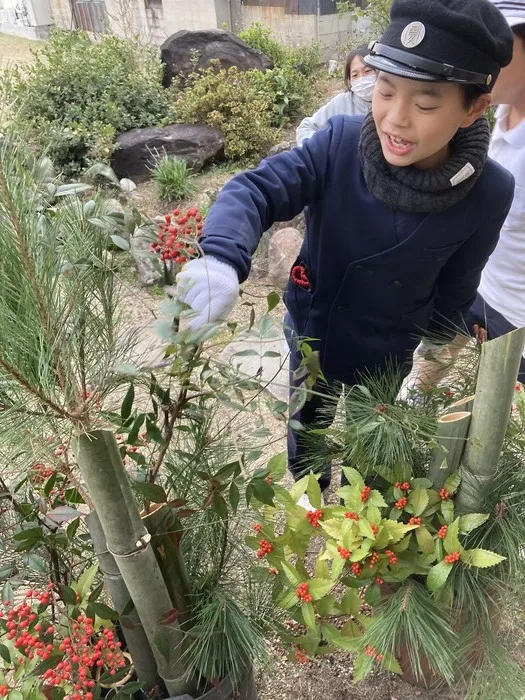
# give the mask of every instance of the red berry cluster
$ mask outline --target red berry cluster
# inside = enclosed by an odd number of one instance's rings
[[[369,645],[367,645],[364,650],[364,653],[368,656],[372,657],[375,660],[379,662],[383,661],[383,655],[378,653],[377,652],[373,646]]]
[[[73,693],[69,696],[71,700],[93,700],[94,696],[92,690],[97,684],[92,675],[95,669],[106,668],[111,676],[116,675],[117,671],[125,666],[126,662],[120,649],[121,643],[115,639],[115,632],[110,629],[103,629],[100,635],[96,635],[91,618],[79,615],[73,624],[71,637],[66,637],[59,646],[59,650],[64,653],[63,659],[53,668],[47,670],[43,673],[42,677],[46,684],[52,687],[60,686],[62,683],[73,684]]]
[[[337,550],[339,554],[342,558],[346,560],[349,559],[352,553],[347,549],[341,546],[337,546]]]
[[[372,568],[378,563],[380,558],[378,553],[377,552],[373,552],[370,558],[369,565],[370,568]]]
[[[0,685],[0,697],[4,697],[8,695],[10,693],[10,689],[9,686],[5,685]]]
[[[447,555],[443,558],[446,563],[453,564],[460,560],[460,553],[457,551]]]
[[[379,527],[375,524],[371,524],[371,529],[374,535],[377,535],[379,530]]]
[[[397,557],[395,553],[390,550],[385,550],[385,553],[388,558],[391,565],[395,565],[397,562]]]
[[[299,647],[295,650],[295,657],[298,662],[304,664],[309,662],[309,660],[304,651],[304,650]]]
[[[358,563],[353,563],[350,567],[350,569],[353,575],[357,577],[362,573],[362,565]]]
[[[408,524],[410,525],[414,525],[421,526],[422,524],[422,518],[420,517],[410,517]]]
[[[378,412],[385,413],[387,410],[387,406],[384,404],[381,403],[376,405],[376,411]]]
[[[188,259],[196,255],[195,242],[200,236],[203,226],[202,217],[196,208],[190,208],[183,214],[177,209],[164,216],[164,222],[160,224],[160,230],[157,234],[157,241],[151,245],[152,251],[159,254],[163,261],[171,260],[179,264],[185,263]]]
[[[255,523],[253,526],[253,531],[254,529],[255,533],[260,533],[262,529],[262,525],[259,523]]]
[[[384,579],[380,578],[381,577],[376,577],[375,582],[380,585],[383,584],[384,584]]]
[[[47,624],[41,625],[37,620],[37,615],[31,607],[31,598],[43,606],[49,605],[51,596],[50,590],[40,593],[31,590],[26,593],[24,601],[10,609],[5,617],[6,638],[13,641],[13,645],[31,661],[36,655],[43,660],[48,659],[54,647],[49,641],[49,636],[54,634],[54,627]],[[48,638],[47,642],[41,640],[41,635]],[[4,613],[0,611],[0,617],[4,619]]]
[[[306,517],[310,523],[314,528],[318,528],[319,526],[319,521],[323,516],[323,511],[318,509],[314,511],[309,511],[306,513]]]
[[[354,520],[355,522],[359,521],[359,516],[357,513],[348,511],[350,512],[348,512],[345,513],[345,518]]]
[[[366,502],[368,499],[371,491],[371,487],[367,486],[365,486],[361,491],[360,497],[362,502]]]
[[[446,536],[448,529],[448,525],[444,525],[440,527],[437,534],[440,539],[444,539]]]
[[[399,510],[403,510],[407,504],[409,502],[408,501],[407,497],[403,497],[398,500],[397,500],[395,504],[395,508]]]
[[[410,490],[411,487],[410,482],[406,481],[404,482],[397,482],[393,485],[397,488],[401,490],[406,491]]]
[[[31,474],[30,478],[33,483],[44,483],[54,473],[54,469],[41,463],[38,463],[33,466],[31,470]]]
[[[443,488],[439,490],[439,495],[442,500],[448,500],[450,496],[450,494],[448,490],[444,488]]]
[[[260,560],[265,556],[273,551],[273,546],[267,539],[262,539],[259,543],[259,548],[257,551],[257,556]]]
[[[313,599],[311,594],[309,592],[309,587],[307,582],[300,584],[296,591],[296,596],[300,599],[305,603],[311,603]]]

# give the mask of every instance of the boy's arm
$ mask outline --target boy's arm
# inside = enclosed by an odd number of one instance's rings
[[[508,214],[513,198],[513,181],[508,192],[507,200],[504,207],[500,209],[497,215],[491,218],[479,229],[468,240],[449,260],[443,268],[437,280],[437,296],[432,317],[425,335],[430,338],[452,340],[457,333],[468,331],[465,327],[464,318],[475,298],[483,269],[498,241],[499,232]]]
[[[241,283],[248,277],[252,256],[258,245],[263,232],[269,229],[274,222],[291,220],[316,198],[323,188],[330,159],[330,152],[334,147],[333,140],[338,141],[342,130],[342,120],[335,129],[333,123],[307,142],[303,148],[296,148],[265,160],[254,170],[244,172],[236,176],[224,187],[206,219],[201,246],[204,253],[232,266],[237,272]]]

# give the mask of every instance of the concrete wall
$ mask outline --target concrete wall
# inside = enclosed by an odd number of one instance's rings
[[[0,0],[0,32],[20,36],[31,39],[40,39],[47,38],[52,20],[49,0]]]

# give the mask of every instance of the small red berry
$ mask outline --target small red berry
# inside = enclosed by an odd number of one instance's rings
[[[448,529],[448,525],[444,525],[440,527],[437,534],[440,539],[444,539],[446,536]]]
[[[368,499],[371,491],[371,487],[367,486],[365,486],[361,491],[360,497],[362,502],[366,502]]]
[[[450,494],[448,490],[444,488],[443,488],[439,490],[439,495],[442,500],[448,500],[450,496]]]

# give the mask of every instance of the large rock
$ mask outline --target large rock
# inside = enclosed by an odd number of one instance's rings
[[[129,178],[136,182],[144,181],[152,175],[150,169],[154,164],[154,156],[156,152],[161,154],[165,153],[177,156],[185,160],[194,171],[199,171],[206,165],[222,156],[224,148],[224,139],[219,131],[211,127],[204,125],[175,124],[164,127],[155,127],[139,128],[120,134],[116,140],[117,148],[112,157],[112,167],[119,178]]]
[[[299,231],[294,228],[283,228],[275,232],[270,239],[268,253],[268,274],[270,282],[281,289],[285,289],[290,273],[291,268],[298,255],[303,239]]]
[[[242,70],[249,70],[254,69],[265,70],[273,67],[271,60],[262,53],[250,47],[232,33],[218,29],[196,31],[182,30],[169,37],[161,46],[161,58],[165,65],[164,84],[167,88],[175,76],[180,75],[183,79],[196,69],[206,68],[212,60],[217,59],[223,69],[235,66]]]

